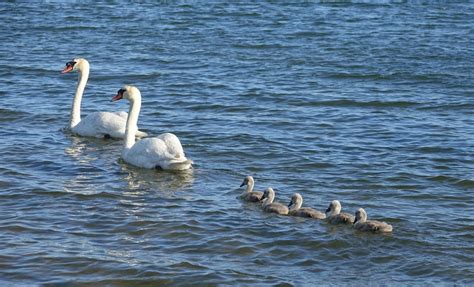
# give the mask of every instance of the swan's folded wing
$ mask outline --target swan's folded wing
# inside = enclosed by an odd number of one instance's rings
[[[110,113],[112,112],[96,112],[87,117],[87,118],[91,117],[95,118],[92,121],[93,128],[96,132],[98,137],[103,137],[104,135],[108,135],[114,138],[125,138],[125,132],[127,116],[127,112]],[[136,136],[140,137],[144,137],[148,134],[137,130]]]
[[[97,130],[103,133],[115,138],[119,138],[124,137],[125,133],[126,118],[121,117],[117,113],[103,112],[98,112],[100,119],[97,123]]]
[[[151,168],[160,167],[166,169],[171,165],[181,161],[185,161],[187,160],[185,157],[181,158],[177,158],[173,155],[168,152],[168,148],[165,142],[160,138],[156,137],[154,138],[146,138],[136,142],[134,146],[129,150],[126,156],[127,157],[127,161],[135,165],[147,168]]]
[[[105,135],[108,135],[114,137],[123,137],[125,130],[125,123],[123,119],[112,113],[102,112],[95,112],[90,114],[79,122],[76,127],[73,128],[73,132],[83,136],[102,137]]]
[[[176,158],[184,158],[185,156],[181,143],[177,136],[171,133],[166,133],[159,135],[157,138],[161,139],[165,144],[168,152],[171,155]]]
[[[128,116],[128,113],[124,111],[118,111],[120,112],[115,112],[116,115],[120,117],[125,119],[126,120]]]

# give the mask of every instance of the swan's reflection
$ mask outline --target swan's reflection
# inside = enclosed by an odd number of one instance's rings
[[[69,132],[69,138],[71,141],[71,145],[65,148],[65,153],[79,163],[88,165],[97,159],[97,152],[106,152],[111,149],[112,151],[116,149],[116,145],[110,145],[110,143],[117,142],[109,139],[108,140],[93,138],[83,138],[76,136]]]
[[[168,171],[152,169],[147,169],[135,167],[126,163],[120,159],[119,163],[121,167],[121,171],[125,173],[122,179],[126,181],[128,186],[127,195],[139,195],[151,191],[158,192],[161,194],[166,194],[171,195],[176,192],[187,189],[192,186],[194,179],[194,174],[193,169],[178,171]]]
[[[76,193],[89,195],[92,194],[98,194],[104,192],[110,192],[112,183],[110,179],[112,177],[108,173],[110,169],[108,166],[113,164],[118,154],[114,141],[91,138],[83,138],[75,136],[70,133],[65,132],[72,143],[64,150],[66,155],[73,159],[73,164],[67,167],[67,171],[71,178],[65,181],[63,188],[67,193]],[[103,153],[108,156],[102,158]]]

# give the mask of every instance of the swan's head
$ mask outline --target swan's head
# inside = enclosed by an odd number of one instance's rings
[[[327,213],[335,215],[340,213],[342,206],[341,208],[341,203],[337,200],[333,200],[330,204],[326,211],[326,215]]]
[[[367,219],[367,215],[366,211],[362,208],[360,208],[356,211],[355,216],[354,225],[357,221],[358,222],[364,223]]]
[[[252,176],[246,176],[241,185],[239,186],[241,187],[247,185],[253,185],[254,181],[254,180]]]
[[[298,209],[301,208],[303,201],[303,199],[301,195],[302,194],[296,193],[291,197],[290,204],[289,202],[288,206],[290,209],[294,207],[294,208]]]
[[[133,100],[137,98],[137,97],[141,97],[141,95],[139,89],[133,86],[127,85],[124,86],[124,87],[119,90],[118,89],[117,95],[113,97],[111,101],[117,101],[122,99]]]
[[[89,64],[87,60],[83,58],[76,58],[66,63],[66,67],[63,69],[61,73],[67,73],[69,72],[79,70],[77,71],[82,71],[86,69],[89,69]]]

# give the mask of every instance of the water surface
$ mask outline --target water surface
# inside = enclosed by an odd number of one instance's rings
[[[287,5],[279,3],[145,3],[127,4],[122,2],[76,3],[50,1],[42,3],[10,2],[0,3],[0,99],[0,281],[6,285],[78,284],[109,285],[298,285],[434,284],[447,283],[474,284],[473,113],[474,6],[470,2],[457,3],[435,2],[303,3]],[[80,138],[65,132],[77,76],[58,74],[66,62],[78,56],[87,58],[91,65],[90,79],[83,98],[82,112],[127,110],[127,102],[109,103],[110,99],[123,84],[135,84],[142,92],[143,102],[139,126],[152,135],[173,131],[181,140],[188,157],[196,161],[193,171],[178,173],[138,169],[119,160],[122,141]],[[330,226],[320,221],[263,214],[258,206],[237,200],[240,182],[249,174],[255,177],[257,189],[275,187],[278,201],[287,202],[294,191],[303,194],[305,205],[324,210],[332,199],[339,199],[348,213],[364,206],[370,216],[394,225],[393,235],[359,234],[348,227]]]

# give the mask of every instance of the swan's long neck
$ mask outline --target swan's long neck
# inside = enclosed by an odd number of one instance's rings
[[[70,128],[72,128],[76,126],[81,120],[81,115],[80,111],[81,107],[81,103],[84,90],[88,80],[89,73],[89,69],[88,65],[84,65],[79,71],[79,78],[77,87],[73,102],[71,113]]]
[[[130,99],[130,106],[127,120],[126,124],[125,137],[124,148],[123,153],[126,153],[135,143],[135,137],[137,130],[137,124],[141,106],[141,96],[139,95],[135,96]]]

